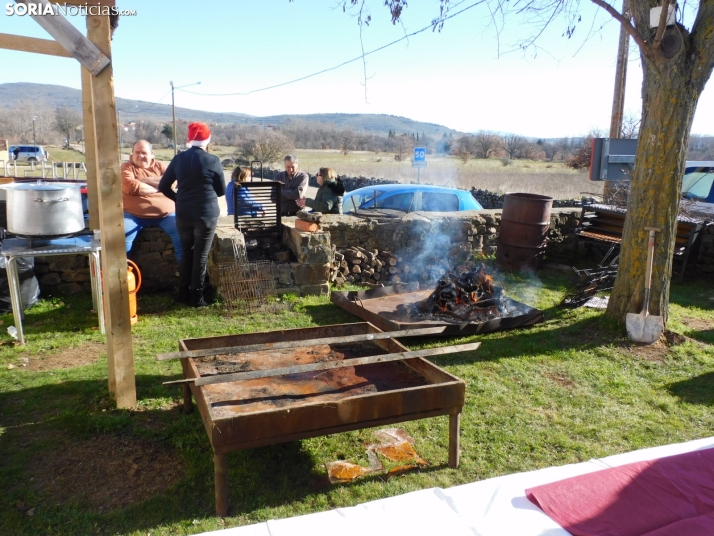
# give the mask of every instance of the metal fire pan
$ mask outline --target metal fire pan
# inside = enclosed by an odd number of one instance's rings
[[[479,323],[462,323],[440,320],[417,320],[400,316],[397,312],[397,306],[401,304],[415,303],[427,298],[433,291],[432,287],[420,290],[418,282],[403,286],[390,286],[361,291],[336,291],[331,293],[332,303],[385,331],[392,331],[442,326],[446,329],[438,336],[463,336],[529,326],[544,321],[544,312],[508,298],[508,304],[523,312],[518,315],[498,318]]]

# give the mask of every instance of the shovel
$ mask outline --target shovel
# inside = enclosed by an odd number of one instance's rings
[[[628,336],[634,341],[646,344],[652,344],[658,340],[663,331],[663,320],[661,316],[657,316],[649,315],[648,308],[649,308],[650,290],[653,263],[655,234],[661,228],[645,227],[645,230],[649,231],[648,244],[648,251],[644,295],[643,309],[639,314],[635,313],[628,313],[626,316],[626,324]]]

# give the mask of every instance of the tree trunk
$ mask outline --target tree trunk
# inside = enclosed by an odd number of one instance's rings
[[[667,318],[673,255],[676,237],[677,217],[691,125],[699,96],[711,72],[711,65],[704,65],[685,31],[679,28],[667,29],[667,33],[680,37],[679,48],[673,51],[664,47],[648,58],[643,53],[643,105],[642,122],[634,171],[632,179],[617,276],[606,313],[624,321],[626,313],[642,311],[647,253],[647,234],[644,227],[656,227],[662,230],[656,234],[649,309],[651,314]]]

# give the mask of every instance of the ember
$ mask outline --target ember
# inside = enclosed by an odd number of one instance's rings
[[[471,322],[484,322],[491,319],[509,316],[513,313],[512,309],[502,287],[494,286],[492,277],[486,273],[486,269],[483,263],[479,263],[472,269],[458,273],[450,272],[438,280],[436,288],[427,299],[411,304],[401,304],[397,306],[397,311],[406,315],[411,318],[420,317],[444,317]]]

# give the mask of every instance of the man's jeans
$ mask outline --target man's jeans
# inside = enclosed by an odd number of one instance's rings
[[[176,218],[174,212],[162,218],[143,218],[124,212],[124,223],[127,254],[132,248],[135,239],[141,229],[147,227],[157,227],[163,230],[170,238],[172,242],[177,260],[180,263],[182,256],[182,249],[181,242],[176,225]]]

